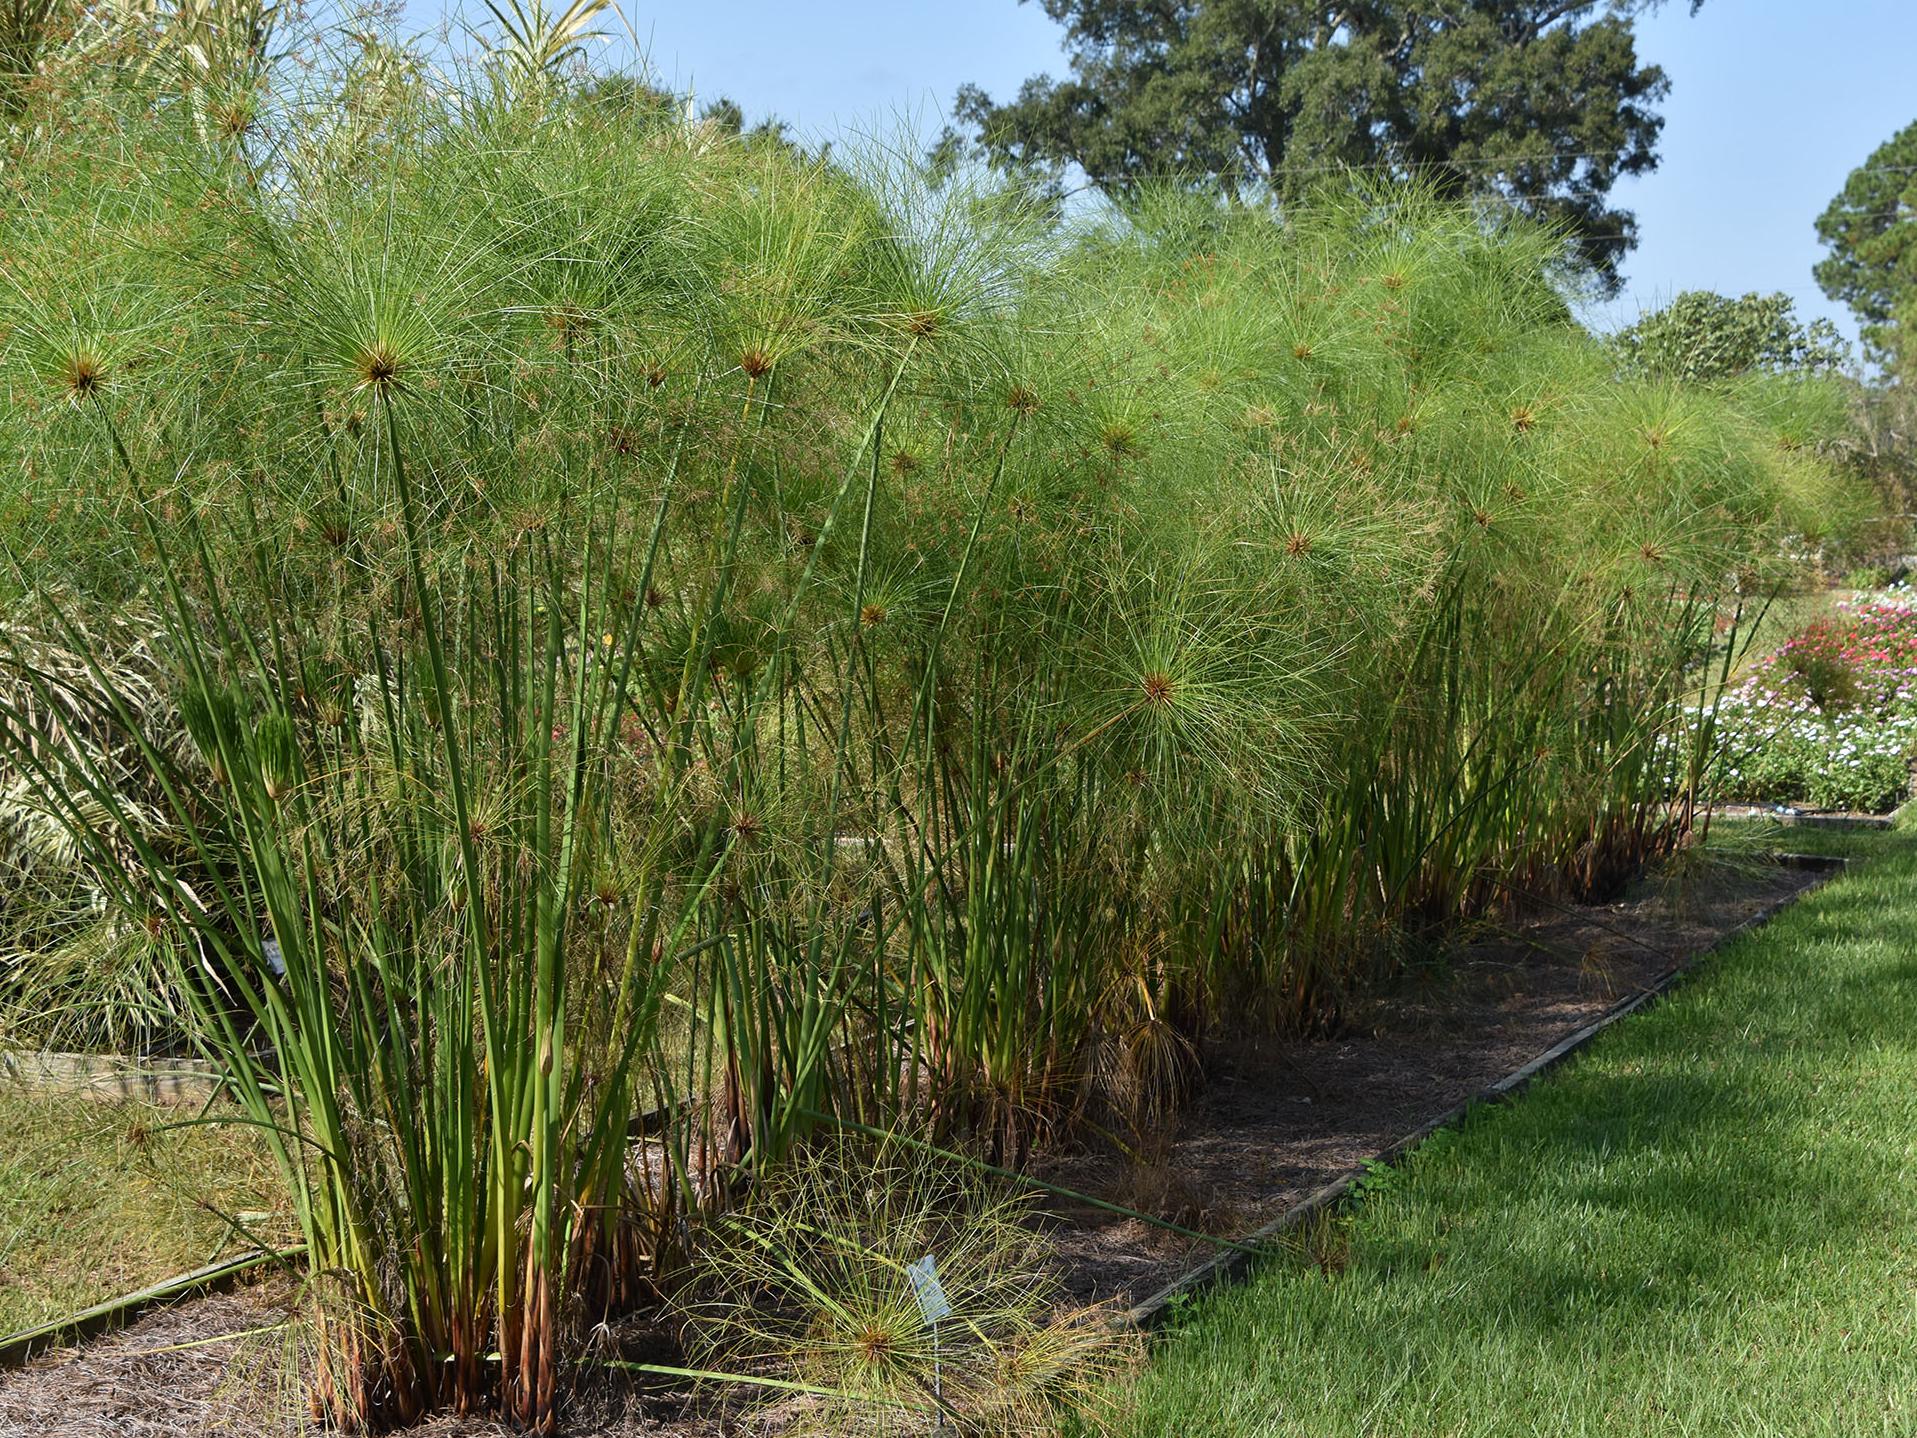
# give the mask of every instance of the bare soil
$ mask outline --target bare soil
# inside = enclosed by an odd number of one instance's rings
[[[1049,1181],[1208,1233],[1247,1234],[1690,961],[1732,928],[1824,877],[1814,870],[1755,863],[1735,868],[1686,864],[1609,904],[1545,909],[1498,929],[1485,928],[1367,998],[1335,1037],[1311,1041],[1246,1038],[1215,1041],[1205,1053],[1207,1082],[1174,1130],[1124,1154],[1107,1147],[1046,1155],[1034,1170]],[[275,1280],[154,1312],[117,1334],[42,1356],[20,1371],[0,1375],[0,1434],[5,1438],[160,1438],[219,1433],[254,1438],[311,1431],[299,1393],[299,1359],[278,1330],[295,1298],[290,1282]],[[1083,1300],[1136,1303],[1213,1253],[1215,1246],[1143,1223],[1060,1201],[1052,1234],[1072,1292]],[[580,1438],[667,1433],[689,1438],[770,1431],[782,1426],[773,1410],[698,1405],[597,1369],[581,1380],[565,1416],[565,1432]],[[607,1356],[672,1364],[669,1342],[641,1319],[603,1336]],[[424,1438],[503,1438],[509,1430],[490,1422],[442,1417],[412,1431]]]

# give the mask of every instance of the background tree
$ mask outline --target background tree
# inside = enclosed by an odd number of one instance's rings
[[[1911,123],[1882,145],[1856,170],[1817,221],[1817,235],[1831,253],[1814,271],[1825,294],[1850,306],[1861,322],[1861,333],[1870,357],[1904,378],[1917,364],[1917,209],[1917,122]]]
[[[814,150],[809,150],[793,138],[791,124],[770,114],[748,130],[744,108],[729,96],[721,95],[700,110],[700,118],[727,136],[742,137],[751,142],[780,145],[796,158],[810,157],[822,162],[829,152],[830,142],[823,142]]]
[[[1617,177],[1654,169],[1661,118],[1653,108],[1669,88],[1661,68],[1637,61],[1632,20],[1663,0],[1156,0],[1040,0],[1066,32],[1072,79],[1034,76],[1005,104],[969,84],[955,98],[957,127],[942,142],[947,154],[969,145],[1003,166],[1030,168],[1056,185],[1073,165],[1101,186],[1125,187],[1151,176],[1214,177],[1231,189],[1262,188],[1288,194],[1344,164],[1420,176],[1447,194],[1493,193],[1565,224],[1607,292],[1616,288],[1616,264],[1635,241],[1635,216],[1606,202]]]
[[[1774,373],[1827,371],[1841,367],[1848,358],[1849,347],[1830,320],[1821,318],[1806,324],[1797,318],[1792,300],[1782,292],[1764,295],[1753,292],[1734,298],[1703,289],[1681,292],[1668,306],[1647,314],[1615,337],[1621,360],[1631,372],[1694,383],[1720,382],[1754,371]]]

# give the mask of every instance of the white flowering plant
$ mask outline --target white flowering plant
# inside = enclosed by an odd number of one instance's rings
[[[1793,804],[1820,810],[1889,811],[1909,795],[1917,745],[1917,594],[1897,589],[1866,594],[1839,604],[1831,617],[1812,622],[1719,695],[1715,705],[1688,707],[1684,728],[1668,737],[1665,746],[1672,759],[1688,751],[1700,726],[1709,725],[1711,786],[1726,799]]]

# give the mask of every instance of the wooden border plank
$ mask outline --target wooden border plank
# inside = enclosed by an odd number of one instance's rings
[[[186,1058],[143,1060],[120,1055],[49,1051],[0,1051],[0,1087],[17,1087],[39,1092],[70,1094],[107,1100],[138,1099],[153,1103],[174,1104],[204,1103],[218,1091],[223,1080],[214,1064]]]
[[[33,1357],[49,1349],[125,1326],[151,1307],[195,1295],[220,1291],[234,1285],[242,1276],[269,1263],[291,1260],[306,1252],[303,1245],[283,1250],[256,1249],[206,1266],[28,1330],[0,1337],[0,1370],[23,1366]]]

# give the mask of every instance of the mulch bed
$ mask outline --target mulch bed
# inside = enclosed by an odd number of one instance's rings
[[[1695,957],[1733,927],[1824,877],[1816,871],[1753,863],[1739,868],[1681,866],[1676,877],[1641,884],[1616,904],[1543,910],[1500,931],[1486,931],[1363,1002],[1336,1037],[1311,1041],[1248,1038],[1215,1042],[1206,1052],[1208,1080],[1173,1132],[1122,1158],[1108,1148],[1049,1155],[1035,1170],[1048,1180],[1209,1233],[1247,1234]],[[0,1375],[0,1435],[52,1438],[166,1438],[210,1432],[253,1438],[306,1432],[294,1358],[275,1333],[216,1343],[204,1341],[280,1323],[295,1290],[285,1279],[152,1312],[119,1334],[44,1355],[19,1372]],[[1142,1223],[1060,1203],[1053,1235],[1073,1294],[1084,1299],[1134,1304],[1212,1254],[1214,1246]],[[654,1395],[596,1369],[577,1391],[564,1421],[574,1438],[669,1432],[687,1438],[768,1430],[767,1415]],[[426,1438],[501,1438],[510,1431],[494,1423],[443,1417],[412,1431]],[[606,1337],[633,1360],[671,1363],[656,1334],[636,1330]]]
[[[1707,869],[1685,881],[1642,882],[1619,902],[1544,912],[1503,932],[1489,932],[1368,1000],[1336,1038],[1310,1042],[1254,1037],[1215,1045],[1205,1055],[1209,1082],[1169,1142],[1124,1161],[1093,1151],[1039,1168],[1044,1178],[1210,1234],[1250,1234],[1324,1186],[1518,1068],[1695,957],[1731,928],[1825,877],[1817,871],[1764,865]],[[1108,1221],[1086,1208],[1057,1234],[1074,1293],[1081,1299],[1139,1303],[1217,1249],[1135,1220]]]

